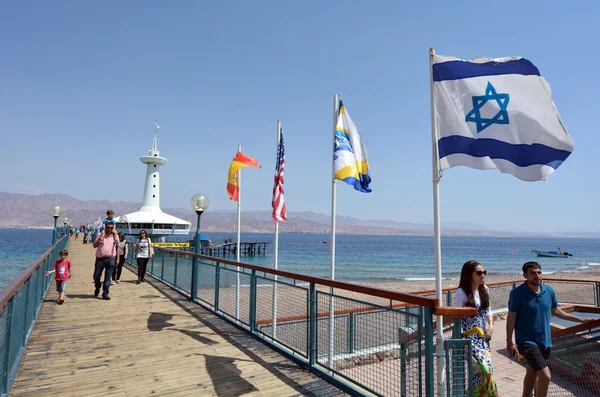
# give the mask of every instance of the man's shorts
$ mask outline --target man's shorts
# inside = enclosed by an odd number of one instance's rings
[[[59,292],[65,292],[66,288],[67,280],[55,280],[56,282],[56,291]]]
[[[550,348],[540,348],[539,346],[530,344],[518,344],[517,346],[519,353],[523,355],[527,361],[527,364],[531,367],[536,371],[542,370],[548,366],[547,361],[550,356],[551,350]]]

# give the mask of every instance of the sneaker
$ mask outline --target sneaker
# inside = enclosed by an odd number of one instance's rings
[[[120,284],[120,280],[116,280],[116,283],[119,284]]]
[[[137,279],[136,284],[140,284],[141,283],[139,279],[138,281]]]
[[[111,300],[110,296],[103,296],[102,299],[105,300]]]
[[[60,299],[59,298],[57,302],[60,306],[61,305],[64,303],[64,300]]]
[[[112,282],[109,284],[114,285],[116,284],[115,281],[110,281]]]
[[[97,297],[98,297],[100,291],[100,287],[96,287],[94,291],[94,296]]]

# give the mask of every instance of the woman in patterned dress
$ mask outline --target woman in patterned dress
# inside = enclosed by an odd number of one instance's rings
[[[479,326],[484,335],[474,332],[468,336],[472,342],[473,364],[473,384],[474,396],[479,397],[498,396],[491,359],[491,355],[489,342],[493,334],[493,316],[491,310],[489,289],[484,283],[486,272],[481,264],[471,259],[462,266],[459,287],[456,292],[455,306],[468,306],[477,308],[477,312],[475,316],[463,318],[461,323],[463,334]]]

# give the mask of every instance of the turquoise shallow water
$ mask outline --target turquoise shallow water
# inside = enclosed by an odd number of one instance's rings
[[[475,259],[481,262],[491,274],[519,274],[523,263],[529,260],[537,260],[542,266],[545,274],[566,269],[576,271],[600,265],[600,240],[575,238],[516,238],[482,237],[443,237],[442,242],[443,275],[447,278],[456,278],[465,260]],[[336,238],[336,279],[357,282],[373,282],[406,279],[435,279],[433,237],[406,236],[339,235]],[[330,235],[320,234],[282,233],[279,237],[279,269],[322,277],[329,277],[330,245],[322,242],[329,241]],[[51,245],[52,230],[18,229],[0,229],[0,288],[7,284],[35,260]],[[265,256],[243,257],[241,261],[268,267],[273,267],[273,244],[269,244]],[[556,250],[557,246],[575,255],[569,258],[538,258],[532,256],[531,250]],[[242,241],[264,241],[273,242],[273,234],[242,233]],[[236,239],[235,233],[207,233],[215,245],[227,238]]]

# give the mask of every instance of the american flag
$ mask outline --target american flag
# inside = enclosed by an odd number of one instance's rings
[[[279,222],[287,220],[286,209],[284,198],[284,191],[283,187],[284,179],[285,154],[283,134],[280,128],[280,138],[277,150],[277,157],[274,181],[272,205],[273,209],[272,217],[275,222]]]

